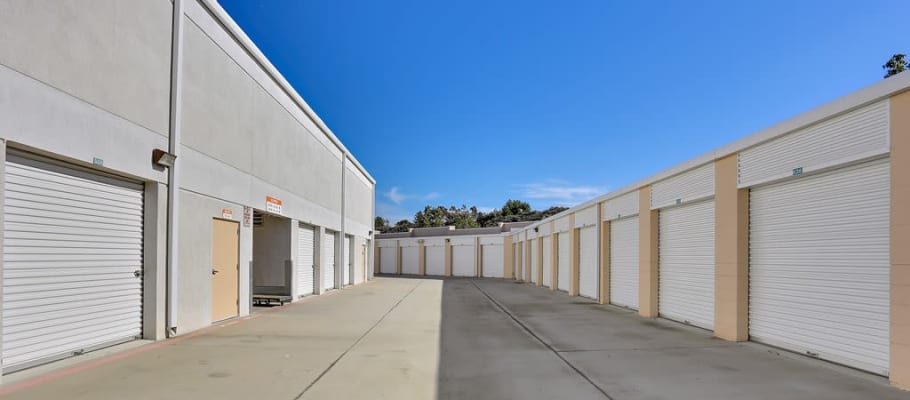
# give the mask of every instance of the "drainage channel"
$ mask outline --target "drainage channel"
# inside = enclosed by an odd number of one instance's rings
[[[408,292],[383,314],[381,318],[379,319],[355,341],[343,352],[307,386],[293,399],[295,400],[299,400],[327,374],[342,359],[362,341],[367,336],[393,311],[421,285],[424,281],[418,281]]]
[[[489,294],[477,285],[475,281],[471,281],[472,285],[492,303],[503,313],[513,320],[517,324],[526,332],[537,341],[545,347],[597,390],[608,400],[614,399],[602,388],[593,382],[593,380],[568,360],[558,351],[532,331],[529,327]]]

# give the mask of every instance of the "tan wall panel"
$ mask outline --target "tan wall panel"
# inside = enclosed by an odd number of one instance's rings
[[[426,247],[422,240],[418,247],[418,273],[421,277],[426,275]]]
[[[659,227],[658,222],[659,210],[650,210],[650,196],[651,186],[640,188],[639,201],[640,212],[639,217],[639,244],[640,275],[639,282],[639,314],[644,317],[658,317],[658,233]]]
[[[503,247],[502,245],[504,259],[503,260],[503,279],[510,279],[514,278],[513,260],[514,256],[512,249],[512,245],[513,241],[511,236],[505,236],[503,239]]]
[[[892,384],[910,390],[910,245],[910,170],[910,91],[891,97],[890,111],[891,141],[891,158],[890,162],[891,190],[890,247],[891,263],[890,310],[891,314],[890,325],[891,344],[890,357],[890,379]]]
[[[444,254],[445,262],[444,260],[445,270],[445,276],[452,276],[452,248],[450,240],[446,239],[444,247]]]
[[[600,247],[600,269],[599,304],[608,304],[610,296],[610,243],[611,225],[609,221],[601,221],[601,218],[598,218],[599,224],[601,224],[600,228],[601,236],[599,245]]]
[[[569,270],[569,296],[578,296],[579,292],[579,276],[580,278],[579,267],[580,262],[579,255],[579,238],[580,234],[579,229],[575,228],[575,214],[570,214],[569,219],[569,227],[570,225],[569,234],[570,235],[569,256],[570,263]]]
[[[551,245],[551,260],[550,264],[551,270],[546,272],[551,274],[551,285],[549,289],[555,292],[558,286],[558,234],[552,234]],[[550,231],[553,232],[555,231],[555,222],[551,220],[550,225]]]
[[[715,162],[715,317],[715,336],[726,340],[737,341],[748,341],[748,208],[749,194],[748,189],[737,189],[737,156],[733,154]]]

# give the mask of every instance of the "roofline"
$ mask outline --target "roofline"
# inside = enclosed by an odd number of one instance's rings
[[[714,161],[781,137],[794,131],[881,100],[891,97],[902,92],[910,90],[910,71],[890,77],[814,108],[713,150],[623,187],[572,207],[567,210],[544,219],[518,231],[525,231],[584,209],[626,194],[665,179]]]
[[[342,153],[343,157],[347,157],[368,180],[375,186],[376,181],[372,176],[351,153],[324,122],[260,50],[255,44],[220,5],[216,0],[198,0],[200,4],[212,14],[228,32],[254,59],[263,69],[278,85],[305,113]]]

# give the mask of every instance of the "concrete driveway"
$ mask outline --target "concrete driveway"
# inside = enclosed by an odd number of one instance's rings
[[[731,343],[711,338],[711,333],[666,321],[639,318],[636,313],[535,287],[496,280],[379,278],[373,282],[257,314],[252,318],[231,322],[193,335],[133,348],[118,354],[78,364],[39,377],[6,383],[0,390],[4,398],[23,399],[435,399],[910,399],[910,394],[888,386],[885,379],[751,343]]]

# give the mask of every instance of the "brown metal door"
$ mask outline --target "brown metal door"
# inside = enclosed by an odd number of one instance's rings
[[[239,223],[231,221],[213,219],[212,258],[212,321],[219,321],[239,315]]]

